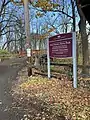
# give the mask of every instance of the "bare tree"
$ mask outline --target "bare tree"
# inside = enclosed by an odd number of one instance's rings
[[[82,47],[83,61],[83,71],[81,71],[85,74],[88,73],[88,70],[86,69],[86,65],[87,66],[89,61],[89,57],[88,44],[88,38],[86,30],[86,20],[84,15],[81,9],[79,2],[79,0],[76,0],[78,12],[80,17],[79,27],[81,35],[82,43]]]
[[[6,11],[7,6],[10,2],[9,0],[2,0],[0,1],[0,38],[4,34],[3,32],[7,26],[10,19],[10,16],[8,16],[8,12]],[[7,16],[7,17],[6,16]],[[7,18],[7,19],[6,19]]]

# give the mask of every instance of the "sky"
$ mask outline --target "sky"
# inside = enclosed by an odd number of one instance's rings
[[[68,22],[68,21],[72,22],[72,20],[70,20],[70,18],[65,17],[64,19],[63,17],[65,16],[59,13],[55,13],[54,16],[52,12],[46,12],[48,13],[44,16],[37,19],[36,17],[35,19],[35,14],[37,10],[36,10],[31,7],[30,12],[30,16],[31,14],[30,18],[31,22],[30,25],[33,26],[33,30],[31,26],[30,28],[31,32],[34,31],[32,32],[36,32],[36,27],[37,25],[39,29],[40,26],[44,27],[43,26],[47,25],[47,23],[51,24],[55,27],[57,27],[58,25],[57,32],[58,33],[54,33],[57,31],[51,33],[51,35],[53,35],[62,32],[60,33],[64,32],[62,30],[62,25],[60,28],[59,26],[62,22],[62,17],[63,19],[63,22]],[[16,14],[15,12],[16,15],[17,13],[17,17],[18,16],[23,19],[24,19],[24,9],[22,5],[21,7],[19,6],[20,7],[13,5],[15,4],[10,3],[9,6],[11,11],[13,8],[13,13],[15,9]],[[61,4],[61,0],[53,0],[54,2],[59,3]],[[68,31],[72,30],[71,29],[71,25],[68,25]],[[65,6],[66,4],[66,3],[70,3],[70,0],[65,0]],[[69,8],[68,6],[69,11],[68,9],[69,14],[71,14],[70,6]],[[77,16],[77,21],[79,21],[79,19]],[[78,23],[77,25],[77,31],[78,29]],[[51,26],[52,25],[47,26],[50,28]]]

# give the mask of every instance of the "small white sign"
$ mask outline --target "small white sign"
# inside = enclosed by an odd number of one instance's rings
[[[28,48],[27,51],[27,57],[31,57],[31,49]]]

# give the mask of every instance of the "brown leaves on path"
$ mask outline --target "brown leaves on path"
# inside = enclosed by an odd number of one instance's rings
[[[64,119],[79,120],[89,120],[90,118],[90,91],[86,88],[80,87],[76,89],[75,90],[72,86],[72,81],[69,81],[64,78],[63,80],[60,80],[52,78],[53,79],[48,80],[48,79],[41,76],[34,76],[29,78],[24,76],[20,76],[22,75],[20,74],[18,78],[18,82],[13,89],[13,93],[14,103],[13,107],[18,107],[24,110],[28,117],[29,114],[28,120],[60,120],[60,116],[64,116],[66,118]],[[22,73],[24,72],[20,72]]]

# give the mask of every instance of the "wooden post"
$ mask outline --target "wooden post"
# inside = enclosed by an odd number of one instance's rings
[[[28,57],[28,76],[31,76],[32,74],[32,70],[31,57],[31,50],[30,37],[30,26],[29,17],[29,13],[28,0],[24,0],[24,8],[25,22],[25,26],[26,40],[26,49],[30,50],[30,54],[26,57]]]

